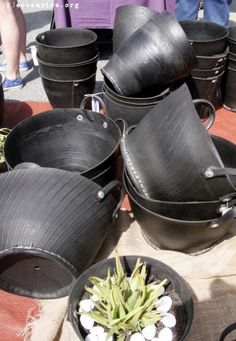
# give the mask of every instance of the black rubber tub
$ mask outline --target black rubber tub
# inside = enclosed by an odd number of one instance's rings
[[[41,113],[25,120],[20,123],[11,131],[6,140],[4,148],[4,154],[7,165],[10,169],[14,168],[17,164],[24,162],[33,162],[43,167],[48,167],[62,169],[74,172],[78,172],[88,178],[93,179],[100,183],[100,175],[107,171],[108,173],[119,153],[119,148],[121,133],[119,126],[114,121],[100,113],[82,109],[57,109]],[[111,178],[107,177],[106,181],[109,182]]]
[[[225,109],[236,112],[236,98],[235,94],[236,82],[236,66],[235,68],[231,67],[228,67],[227,69],[223,83],[222,89],[223,93],[223,105]]]
[[[210,69],[226,65],[227,61],[227,57],[229,49],[227,48],[225,52],[221,54],[209,56],[196,56],[197,60],[197,68],[200,69]]]
[[[220,108],[222,105],[222,99],[221,84],[223,80],[224,74],[224,70],[222,73],[217,76],[207,78],[203,78],[192,76],[187,78],[186,81],[187,84],[191,93],[193,99],[200,98],[206,99],[212,103],[216,109]]]
[[[114,23],[113,36],[113,52],[117,51],[125,40],[133,33],[139,28],[145,24],[151,18],[160,15],[157,12],[149,8],[143,6],[128,4],[129,5],[124,5],[117,8],[116,10]]]
[[[235,170],[231,172],[224,166],[223,162],[206,130],[203,126],[193,103],[191,95],[186,85],[186,83],[164,99],[149,112],[134,130],[123,136],[121,143],[121,149],[126,168],[133,182],[140,193],[149,198],[167,201],[206,201],[217,200],[222,196],[226,195],[234,191],[235,188],[230,176],[236,174]]]
[[[135,95],[134,97],[130,96],[123,96],[115,92],[115,89],[113,89],[112,85],[108,80],[104,80],[103,87],[103,91],[108,95],[114,100],[118,102],[118,101],[124,104],[139,106],[138,105],[144,106],[142,105],[150,105],[153,103],[155,104],[165,97],[170,93],[170,88],[159,88],[156,86],[151,87],[141,93]]]
[[[0,288],[12,293],[37,298],[56,298],[68,295],[73,282],[91,263],[100,248],[120,205],[118,196],[113,191],[120,183],[115,181],[103,188],[92,181],[78,174],[61,170],[21,164],[19,169],[4,173],[0,177],[0,189],[2,194],[0,200],[1,209],[0,216],[1,221],[0,252]]]
[[[63,64],[70,64],[84,62],[93,59],[98,54],[97,43],[97,37],[96,33],[90,30],[85,29],[71,28],[60,28],[40,33],[36,38],[37,50],[39,58],[44,61],[48,63]]]
[[[182,39],[179,43],[179,49],[176,48],[177,44],[174,37],[170,36],[166,30],[154,20],[150,19],[147,23],[137,30],[125,41],[117,52],[113,54],[109,61],[102,70],[103,75],[108,79],[117,93],[124,96],[131,96],[140,93],[145,89],[152,86],[163,87],[168,87],[168,84],[172,83],[177,80],[186,77],[194,66],[192,63],[192,57],[187,63],[182,51]],[[190,43],[189,45],[190,52],[192,50]]]
[[[171,268],[165,264],[154,259],[147,257],[140,256],[141,260],[147,264],[149,278],[155,278],[160,280],[169,279],[168,285],[165,292],[174,291],[179,295],[180,303],[176,317],[177,325],[182,326],[179,331],[178,337],[178,341],[184,340],[188,333],[191,327],[193,316],[193,302],[188,288],[184,280]],[[67,316],[72,325],[75,332],[80,340],[84,340],[85,336],[79,325],[78,304],[85,292],[84,287],[90,284],[89,279],[92,275],[101,278],[105,278],[107,275],[108,268],[113,269],[115,268],[115,258],[111,258],[95,264],[83,273],[74,284],[69,297]],[[121,262],[128,277],[133,270],[139,256],[121,256]]]
[[[126,122],[129,127],[135,125],[137,125],[146,115],[156,104],[154,103],[151,104],[147,103],[142,105],[128,104],[115,99],[106,92],[104,92],[104,97],[103,95],[105,106],[106,104],[107,112],[109,117],[114,120],[118,119],[122,119]]]
[[[188,220],[174,219],[151,211],[138,202],[136,198],[132,196],[125,182],[124,181],[125,188],[128,195],[132,211],[141,228],[142,233],[147,242],[154,248],[167,249],[188,253],[196,252],[208,248],[223,236],[224,236],[232,225],[236,216],[236,208],[234,207],[220,217],[214,219],[198,220]]]
[[[229,28],[229,33],[228,40],[232,42],[235,42],[236,44],[236,28],[233,26]]]
[[[236,41],[234,41],[228,40],[229,51],[232,53],[236,54]]]
[[[220,198],[218,201],[184,202],[175,202],[154,200],[146,197],[139,193],[132,182],[126,171],[125,170],[123,177],[126,186],[129,192],[134,199],[146,209],[164,216],[168,216],[169,218],[185,220],[204,220],[213,219],[221,216],[222,213],[235,205],[235,201],[236,193],[233,193],[228,196]],[[236,145],[233,143],[218,136],[211,135],[211,137],[216,148],[225,166],[229,168],[236,168]],[[236,177],[233,182],[236,183]]]
[[[225,66],[223,65],[221,66],[216,68],[208,69],[194,69],[191,71],[191,75],[192,77],[201,78],[210,78],[215,77],[221,74],[225,71]]]
[[[78,108],[83,100],[85,94],[89,94],[93,93],[95,87],[96,79],[96,72],[86,79],[71,81],[59,81],[52,79],[46,78],[41,75],[42,83],[47,96],[49,101],[53,108]]]
[[[217,55],[222,53],[226,50],[228,41],[227,39],[229,32],[227,28],[218,24],[212,22],[195,20],[181,20],[180,24],[185,32],[190,41],[195,52],[195,56],[210,56]]]
[[[96,57],[92,59],[82,63],[70,64],[54,64],[45,62],[39,58],[38,57],[39,66],[39,70],[41,77],[47,78],[49,79],[53,79],[56,81],[73,81],[86,79],[90,77],[94,74],[96,73],[98,56],[96,56]]]

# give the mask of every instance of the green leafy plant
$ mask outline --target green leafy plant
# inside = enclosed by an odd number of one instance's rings
[[[93,285],[93,288],[86,286],[85,288],[87,292],[95,296],[97,299],[94,303],[94,310],[85,313],[89,316],[96,322],[106,328],[108,332],[108,337],[115,334],[118,341],[124,340],[127,336],[139,331],[143,328],[151,324],[155,324],[161,319],[161,315],[157,311],[156,306],[158,297],[163,294],[163,287],[167,281],[166,279],[159,283],[155,282],[147,283],[147,268],[145,263],[141,262],[140,258],[138,258],[134,269],[130,277],[126,276],[119,257],[116,255],[116,265],[113,275],[108,268],[107,277],[103,279],[96,277],[90,277],[90,281]]]

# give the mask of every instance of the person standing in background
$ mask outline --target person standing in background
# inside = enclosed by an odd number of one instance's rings
[[[214,22],[226,27],[228,26],[229,20],[229,7],[233,0],[204,0],[204,20]],[[176,0],[176,16],[177,20],[193,20],[197,19],[199,10],[200,0]]]
[[[29,64],[26,59],[26,21],[21,9],[18,4],[16,0],[0,0],[0,31],[3,51],[5,55],[5,62],[0,65],[0,71],[5,72],[5,76],[2,84],[3,86],[3,90],[18,89],[23,87],[23,81],[20,75],[20,71],[27,71],[29,68]]]

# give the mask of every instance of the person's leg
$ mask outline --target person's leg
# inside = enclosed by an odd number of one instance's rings
[[[204,0],[204,19],[208,21],[214,22],[227,27],[229,22],[229,7],[232,1],[233,0]]]
[[[16,7],[13,7],[13,0],[0,0],[0,29],[2,42],[3,52],[4,50],[7,65],[6,76],[9,79],[13,80],[19,77],[19,70],[20,48],[20,31],[16,15]]]
[[[177,20],[187,20],[185,19],[192,20],[197,19],[198,15],[200,0],[176,0],[176,16]]]
[[[24,15],[20,7],[17,7],[16,10],[16,17],[18,24],[18,26],[20,30],[20,60],[21,62],[26,60],[26,23]]]

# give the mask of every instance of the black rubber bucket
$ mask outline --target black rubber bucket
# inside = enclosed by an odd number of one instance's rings
[[[95,87],[96,81],[96,73],[92,74],[89,78],[75,81],[59,81],[52,79],[46,78],[41,75],[42,83],[47,96],[49,101],[53,108],[78,108],[83,100],[85,94],[89,94],[93,93]]]
[[[228,60],[227,67],[229,68],[236,69],[236,54],[230,53],[228,55]]]
[[[209,220],[216,219],[222,216],[222,213],[226,212],[230,208],[234,207],[235,195],[233,197],[229,195],[221,198],[217,201],[211,201],[179,202],[174,202],[154,200],[146,197],[140,194],[136,189],[134,185],[125,171],[123,180],[128,192],[132,198],[144,208],[154,213],[173,219],[185,221],[190,221]]]
[[[155,248],[174,250],[180,252],[191,253],[199,251],[207,248],[213,244],[219,239],[224,236],[232,225],[236,216],[236,211],[235,207],[230,209],[229,211],[219,218],[214,219],[190,221],[170,218],[166,216],[153,212],[147,209],[133,197],[126,186],[125,187],[128,194],[130,204],[135,218],[138,222],[141,228],[143,236],[150,245]]]
[[[228,67],[226,71],[225,77],[223,83],[222,89],[223,93],[223,105],[225,109],[236,112],[236,98],[235,94],[236,82],[236,68]]]
[[[228,40],[229,51],[232,53],[236,54],[236,41],[234,41]]]
[[[230,27],[229,30],[228,43],[229,47],[229,51],[232,53],[236,54],[236,28],[234,27]]]
[[[36,163],[40,166],[67,170],[68,171],[77,172],[86,177],[92,179],[96,178],[97,183],[100,179],[99,175],[103,175],[103,172],[111,168],[119,152],[119,148],[121,133],[119,126],[112,120],[108,117],[100,113],[82,109],[56,109],[50,111],[44,112],[27,119],[18,124],[9,134],[4,146],[4,156],[7,164],[10,169],[14,168],[18,164],[24,162],[31,162]],[[106,182],[110,182],[109,177]]]
[[[92,75],[96,73],[98,56],[97,56],[91,60],[85,61],[87,62],[72,64],[53,64],[45,62],[42,60],[38,58],[39,65],[39,69],[41,77],[48,79],[53,79],[56,81],[73,81],[87,79]]]
[[[101,246],[119,206],[118,201],[113,194],[113,189],[121,184],[115,181],[104,188],[79,174],[51,168],[32,167],[28,169],[19,169],[4,173],[0,177],[0,187],[1,193],[0,204],[2,208],[0,213],[1,225],[0,254],[0,288],[12,293],[37,298],[56,298],[68,295],[73,282],[91,263]]]
[[[110,88],[106,82],[104,82],[103,91],[104,89],[104,94],[103,98],[106,106],[108,115],[114,120],[119,118],[124,119],[128,126],[137,125],[143,118],[156,104],[170,93],[170,89],[166,89],[161,93],[157,94],[159,89],[155,90],[155,87],[151,88],[148,97],[130,97],[122,96],[116,93]],[[142,96],[146,95],[146,93],[143,93]]]
[[[210,69],[216,68],[224,65],[225,66],[227,62],[228,48],[227,48],[225,52],[221,54],[210,56],[196,56],[197,60],[197,68],[202,70],[205,69],[207,70]]]
[[[224,74],[224,70],[222,73],[217,76],[212,77],[208,78],[192,77],[192,76],[187,78],[186,81],[187,84],[191,93],[193,99],[200,98],[206,99],[212,103],[216,109],[220,108],[222,105],[222,98],[221,85],[223,78]]]
[[[146,263],[150,279],[154,278],[161,281],[165,279],[169,280],[170,285],[166,288],[166,292],[170,291],[178,294],[181,302],[178,308],[182,312],[176,315],[177,325],[182,326],[178,332],[178,341],[183,341],[188,333],[191,327],[193,316],[193,302],[187,286],[184,280],[171,268],[155,259],[147,257],[140,256],[141,260]],[[67,316],[72,325],[75,332],[80,340],[84,340],[85,336],[79,326],[78,304],[85,292],[84,288],[90,284],[89,279],[92,275],[101,278],[106,278],[109,267],[111,270],[115,268],[115,258],[111,258],[95,264],[83,273],[74,284],[69,297]],[[125,272],[129,277],[133,269],[139,256],[121,256],[121,262],[125,270]]]
[[[236,42],[236,28],[233,26],[229,28],[229,31],[228,40],[232,42]]]
[[[156,104],[155,103],[148,105],[149,104],[143,105],[139,105],[123,103],[115,99],[106,92],[105,91],[103,98],[104,98],[104,102],[106,106],[108,115],[111,119],[115,120],[118,119],[122,119],[126,122],[129,127],[135,125],[137,125]]]
[[[195,52],[195,56],[211,56],[221,54],[226,50],[227,46],[227,39],[229,32],[227,28],[218,24],[212,22],[195,20],[184,20],[179,22],[185,32]]]
[[[138,29],[146,23],[151,18],[159,15],[157,12],[147,7],[136,5],[132,5],[128,4],[130,5],[125,5],[121,6],[116,9],[114,24],[113,35],[113,52],[117,51],[121,46],[124,41]]]
[[[117,52],[113,54],[107,65],[102,69],[102,73],[110,82],[118,94],[125,96],[129,96],[140,93],[145,89],[152,86],[162,87],[166,87],[171,83],[188,75],[192,66],[192,58],[187,65],[181,50],[181,43],[178,50],[176,47],[175,37],[172,40],[166,30],[154,20],[150,19],[147,23],[137,30],[125,41]],[[192,51],[190,44],[188,48]]]
[[[103,87],[103,91],[113,99],[113,100],[121,102],[123,104],[133,105],[138,106],[144,106],[148,105],[155,104],[165,97],[170,93],[170,88],[162,89],[164,88],[159,88],[155,86],[149,88],[145,91],[134,96],[135,97],[128,96],[130,97],[120,95],[116,93],[112,86],[109,82],[108,80],[104,80]]]
[[[217,200],[222,196],[229,194],[235,190],[234,186],[224,165],[212,141],[205,128],[202,124],[192,101],[191,95],[186,85],[186,83],[165,98],[148,113],[136,128],[123,137],[121,141],[121,149],[126,168],[129,175],[138,191],[145,196],[154,199],[166,201],[208,201]],[[214,108],[210,106],[214,113]]]
[[[98,53],[97,44],[97,37],[96,33],[90,30],[85,29],[71,28],[58,28],[60,29],[55,29],[41,33],[36,37],[37,49],[38,55],[40,59],[48,63],[59,64],[70,64],[84,62],[92,59],[96,57]]]
[[[218,218],[231,207],[234,207],[235,203],[236,193],[221,198],[217,201],[174,202],[166,201],[161,201],[148,198],[139,193],[132,182],[126,171],[124,171],[123,180],[128,191],[133,198],[143,207],[148,210],[173,219],[190,221],[214,219]],[[236,168],[236,145],[229,141],[217,136],[211,136],[214,144],[220,156],[226,167],[232,168]]]
[[[205,78],[210,78],[218,76],[224,72],[225,70],[225,66],[223,65],[221,66],[216,68],[201,70],[203,69],[193,69],[191,72],[191,76],[195,78],[202,78],[207,79]]]

